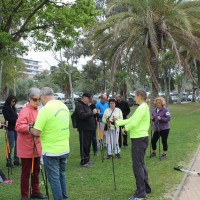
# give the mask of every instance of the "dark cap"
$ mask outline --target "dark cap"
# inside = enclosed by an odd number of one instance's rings
[[[86,97],[91,98],[92,96],[92,94],[90,93],[83,93],[82,97]]]

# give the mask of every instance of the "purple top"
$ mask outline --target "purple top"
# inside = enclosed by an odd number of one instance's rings
[[[170,120],[170,114],[169,110],[165,107],[162,107],[159,111],[157,108],[153,111],[152,116],[153,119],[152,120],[154,123],[154,130],[157,131],[165,130],[170,128],[169,122]],[[157,120],[157,116],[160,116],[161,118],[161,120]]]

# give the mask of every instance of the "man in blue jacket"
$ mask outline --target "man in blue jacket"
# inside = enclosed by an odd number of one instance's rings
[[[99,114],[99,120],[98,125],[101,132],[102,133],[104,133],[104,128],[105,124],[102,122],[102,118],[104,113],[107,108],[109,108],[109,106],[107,102],[108,100],[107,95],[103,94],[100,96],[100,101],[96,103],[96,107]],[[104,134],[100,136],[102,137],[102,138],[97,137],[99,138],[97,139],[101,139],[99,140],[103,139]],[[105,142],[105,137],[104,140]]]

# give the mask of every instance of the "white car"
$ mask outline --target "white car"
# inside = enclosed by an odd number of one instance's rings
[[[55,99],[60,100],[64,100],[65,98],[65,94],[61,93],[54,93],[54,95]]]

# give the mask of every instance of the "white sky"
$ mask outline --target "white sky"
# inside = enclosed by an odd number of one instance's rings
[[[50,69],[51,66],[57,66],[58,62],[57,61],[54,57],[54,56],[53,52],[49,51],[43,52],[39,52],[29,51],[28,54],[23,56],[24,58],[31,59],[38,61],[40,61],[43,68],[44,69]],[[83,65],[85,65],[89,59],[90,58],[86,58],[82,57],[79,60],[79,61],[77,65],[78,69],[81,70]],[[57,58],[58,57],[59,58],[60,57],[58,52]]]

